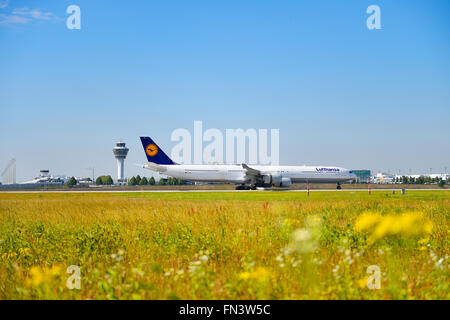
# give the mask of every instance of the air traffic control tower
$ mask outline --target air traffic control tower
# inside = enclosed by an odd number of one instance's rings
[[[129,149],[125,147],[125,142],[121,141],[119,141],[113,149],[113,151],[114,155],[117,160],[118,170],[118,179],[117,183],[122,183],[126,182],[124,176],[124,161],[128,153]]]

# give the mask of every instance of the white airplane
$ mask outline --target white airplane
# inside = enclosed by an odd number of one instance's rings
[[[229,165],[225,164],[209,165],[190,165],[178,164],[172,161],[156,143],[149,137],[140,137],[140,138],[149,163],[142,167],[168,176],[189,181],[237,184],[236,190],[254,190],[258,187],[288,187],[293,183],[337,183],[337,189],[341,189],[341,183],[356,179],[356,175],[350,170],[340,167],[318,166],[281,166],[253,165],[251,167],[246,164],[241,164]]]

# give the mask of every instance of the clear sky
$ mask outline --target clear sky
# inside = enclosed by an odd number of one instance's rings
[[[122,138],[131,149],[125,163],[127,176],[150,173],[132,165],[146,161],[139,139],[140,134],[152,136],[168,153],[175,143],[170,141],[170,133],[177,128],[193,129],[193,120],[202,120],[204,128],[257,128],[280,128],[280,164],[338,165],[345,167],[408,173],[450,170],[450,1],[363,1],[265,1],[261,0],[193,1],[109,1],[104,0],[40,1],[0,0],[0,171],[13,156],[17,159],[17,177],[20,182],[37,175],[40,169],[50,169],[51,173],[84,176],[90,175],[89,167],[95,167],[95,174],[116,174],[116,163],[111,152],[114,142]],[[81,9],[81,30],[66,29],[66,7],[76,3]],[[366,8],[373,3],[381,8],[381,30],[368,30]]]

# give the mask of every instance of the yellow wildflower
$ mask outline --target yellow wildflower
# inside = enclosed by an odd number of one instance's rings
[[[240,273],[239,278],[245,280],[250,280],[252,279],[257,281],[262,282],[269,280],[271,278],[271,274],[266,268],[262,267],[258,267],[253,271]]]
[[[29,282],[32,286],[38,286],[42,283],[44,279],[44,275],[42,271],[38,266],[35,266],[30,269],[30,273],[31,279]]]
[[[423,244],[427,243],[430,239],[428,238],[422,238],[424,239],[420,239],[418,242],[418,244]]]
[[[431,234],[433,226],[430,220],[424,217],[422,213],[418,212],[408,212],[401,215],[389,215],[383,216],[377,213],[368,212],[360,216],[355,223],[354,229],[359,232],[364,231],[369,233],[368,243],[371,244],[384,237],[392,235],[415,236],[422,234]]]
[[[366,213],[362,215],[361,215],[357,220],[354,227],[356,231],[363,231],[372,229],[380,222],[381,218],[380,214]]]
[[[365,288],[367,285],[367,283],[368,277],[363,277],[362,279],[358,280],[358,284],[361,289]]]
[[[42,268],[38,266],[34,266],[31,268],[29,273],[31,277],[27,282],[29,286],[30,285],[35,287],[39,286],[44,283],[48,283],[61,274],[61,267],[56,265],[55,265],[50,268],[44,267]]]

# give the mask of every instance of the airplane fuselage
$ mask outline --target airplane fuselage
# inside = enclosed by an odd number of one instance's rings
[[[309,181],[311,183],[338,183],[350,181],[356,177],[350,170],[339,167],[315,166],[275,166],[251,165],[251,169],[260,171],[260,177],[256,177],[249,175],[247,170],[241,165],[158,165],[156,168],[149,163],[145,168],[157,171],[165,175],[189,181],[210,182],[237,184],[249,184],[259,186],[277,186],[286,187],[293,183],[305,183]]]

